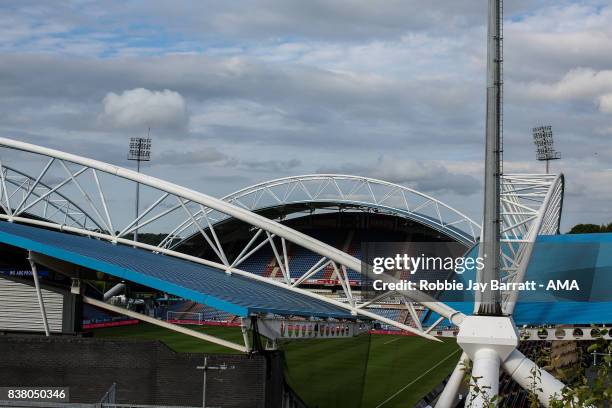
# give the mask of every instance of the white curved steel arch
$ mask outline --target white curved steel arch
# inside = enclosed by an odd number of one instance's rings
[[[321,265],[332,265],[337,274],[348,281],[346,270],[349,268],[361,272],[361,261],[346,253],[290,228],[253,213],[248,210],[192,190],[140,173],[113,165],[48,148],[0,137],[0,146],[38,155],[50,159],[36,180],[41,180],[53,162],[65,172],[64,178],[56,187],[70,184],[77,188],[96,216],[106,226],[103,232],[51,222],[28,219],[11,213],[0,215],[0,219],[25,223],[73,232],[113,242],[131,245],[200,263],[224,270],[228,273],[235,273],[304,294],[349,310],[353,313],[380,321],[431,339],[436,339],[425,332],[377,315],[356,304],[355,300],[351,295],[350,287],[346,287],[341,279],[349,302],[348,304],[296,287],[299,283],[293,282],[285,273],[285,282],[279,282],[238,269],[236,264],[238,259],[231,263],[225,256],[210,220],[206,215],[215,212],[246,222],[257,230],[253,239],[239,257],[260,247],[267,242],[271,245],[282,269],[282,265],[288,266],[286,251],[286,241],[294,243],[322,256],[321,261],[308,272],[314,274]],[[141,243],[125,238],[131,231],[147,222],[142,219],[169,198],[175,198],[178,203],[150,218],[156,220],[182,208],[193,223],[203,234],[210,246],[218,253],[221,263],[206,260],[171,250]],[[109,190],[104,190],[99,180],[98,172],[148,186],[162,194],[148,209],[118,232],[115,231],[116,224],[109,209],[106,197]],[[425,306],[458,323],[462,314],[426,295],[423,296]],[[97,200],[84,189],[79,180],[85,174],[90,175],[97,188]],[[210,229],[210,236],[203,231],[203,227],[194,217],[194,210],[202,213]],[[275,237],[281,238],[283,256],[280,256],[274,242]],[[256,247],[251,247],[262,232],[268,237]],[[76,172],[69,167],[80,166]],[[5,187],[2,192],[7,192]]]
[[[386,323],[431,339],[436,338],[428,334],[436,325],[425,330],[420,327],[416,329],[370,312],[365,309],[369,302],[358,305],[346,283],[346,268],[361,271],[361,262],[350,255],[285,226],[253,213],[249,210],[171,183],[116,166],[63,152],[9,139],[0,138],[0,146],[35,154],[48,160],[42,171],[34,180],[43,181],[48,169],[55,165],[65,173],[61,182],[48,191],[61,193],[59,187],[69,184],[74,187],[91,208],[90,216],[105,227],[100,231],[49,221],[41,221],[16,215],[9,211],[5,214],[0,214],[0,219],[59,229],[113,242],[139,247],[203,264],[300,293],[349,310],[353,313]],[[509,255],[502,258],[508,263],[504,265],[507,279],[521,279],[520,268],[526,266],[530,256],[527,244],[532,243],[539,233],[550,234],[558,231],[558,222],[562,207],[563,189],[563,176],[533,175],[510,175],[504,177],[501,195],[504,221],[503,242],[508,247]],[[203,235],[208,243],[219,256],[221,262],[216,262],[188,255],[169,249],[133,241],[125,237],[135,229],[152,223],[180,209],[184,210],[188,219]],[[297,287],[300,281],[292,282],[287,274],[288,262],[286,247],[288,241],[323,256],[305,275],[313,274],[323,266],[331,264],[339,277],[348,300],[344,303]],[[109,191],[102,188],[98,174],[142,184],[162,194],[143,213],[116,232],[106,196]],[[214,230],[213,220],[232,217],[253,226],[255,234],[239,256],[231,264],[225,256]],[[255,251],[266,243],[272,247],[279,266],[283,271],[284,281],[277,281],[237,269],[240,259]],[[460,327],[465,315],[423,294],[420,303]],[[521,384],[525,370],[516,369],[534,365],[515,349],[510,358],[503,363],[506,370]],[[79,182],[87,173],[91,178],[97,200]],[[7,203],[8,193],[5,177],[0,177],[1,203]],[[19,206],[31,204],[28,199],[38,199],[34,191],[35,187],[30,186],[23,201]],[[193,215],[203,215],[200,219],[206,221],[210,236],[203,230],[203,226]],[[563,386],[557,380],[549,379],[551,389],[559,389]],[[174,198],[179,203],[169,207],[164,201]],[[275,244],[275,238],[281,238],[282,253]],[[161,211],[145,220],[145,216],[157,210]],[[4,166],[0,163],[0,175],[6,174]],[[257,243],[257,237],[266,235],[263,242]],[[455,377],[448,384],[455,383]]]
[[[102,227],[95,219],[80,206],[65,195],[53,189],[45,183],[30,176],[20,170],[0,164],[0,189],[7,189],[1,195],[0,206],[6,214],[17,216],[24,214],[34,215],[46,220],[52,220],[59,217],[63,224],[87,228],[94,227],[102,231]],[[24,206],[28,198],[28,194],[32,196],[39,205],[30,203],[28,207]],[[11,193],[9,186],[15,188]],[[12,206],[13,198],[17,202]],[[54,211],[49,211],[50,206]]]
[[[540,235],[554,235],[559,233],[561,215],[563,206],[564,180],[564,174],[507,174],[502,176],[501,190],[501,215],[502,219],[501,246],[502,254],[501,279],[506,282],[523,282],[535,242]],[[518,295],[517,291],[502,292],[503,309],[505,313],[511,315],[514,310]]]
[[[347,267],[360,272],[360,261],[338,249],[322,244],[310,237],[267,219],[253,214],[251,209],[260,206],[264,194],[274,198],[277,203],[291,202],[293,191],[300,189],[313,201],[342,200],[346,202],[383,205],[394,194],[400,194],[408,209],[414,213],[427,206],[433,207],[439,216],[438,225],[445,228],[465,222],[474,232],[479,226],[463,214],[429,196],[405,187],[378,180],[346,175],[311,175],[283,178],[248,187],[219,200],[130,170],[42,147],[7,139],[0,139],[0,145],[34,153],[51,158],[39,176],[34,178],[21,171],[0,163],[0,188],[2,192],[0,203],[7,214],[0,217],[6,219],[18,219],[25,209],[32,208],[32,202],[28,203],[27,195],[39,202],[43,197],[66,218],[72,218],[72,225],[54,221],[62,230],[76,225],[75,231],[92,235],[85,222],[78,223],[70,212],[71,206],[103,234],[97,237],[119,242],[142,224],[140,220],[134,220],[125,228],[118,233],[114,232],[95,170],[97,170],[156,187],[165,192],[164,196],[173,193],[186,199],[197,197],[201,207],[178,224],[183,233],[187,226],[199,230],[210,228],[213,236],[214,224],[229,217],[241,219],[259,228],[258,232],[266,231],[267,241],[272,247],[275,237],[281,237],[284,251],[285,239],[321,254],[323,262],[310,271],[310,276],[333,262],[341,282]],[[502,260],[503,279],[512,281],[523,279],[524,269],[531,253],[531,244],[538,235],[557,233],[563,198],[563,175],[504,175],[502,185],[502,202],[504,226],[502,240],[507,249]],[[88,212],[61,192],[57,187],[67,181],[74,181],[86,170],[94,171],[94,181],[98,186],[104,209]],[[84,166],[52,189],[42,179],[52,162],[64,160]],[[237,260],[231,263],[224,257],[219,245],[216,249],[224,269],[236,268],[248,255],[262,245],[246,248]],[[11,184],[23,190],[20,204],[16,205],[18,211],[12,212],[10,201],[17,191],[10,193],[6,186]],[[406,193],[418,195],[425,200],[410,208],[406,197]],[[358,194],[360,187],[368,193],[371,200],[347,199]],[[63,210],[49,198],[55,195],[68,204],[68,210]],[[457,220],[445,220],[439,208],[445,208],[455,214]],[[373,185],[381,185],[389,189],[380,197],[375,194]],[[281,267],[284,263],[287,270],[286,256],[279,255],[279,248],[274,248]],[[27,180],[21,183],[9,177],[10,171]],[[329,186],[337,193],[336,197],[325,196]],[[209,241],[213,248],[220,244],[214,235]],[[351,301],[350,286],[345,282],[345,293]],[[305,280],[301,278],[296,283],[288,279],[286,283],[297,286]],[[164,240],[171,243],[177,228]],[[319,182],[315,190],[306,184],[313,181]],[[244,199],[249,197],[253,198],[250,209]],[[503,304],[511,304],[513,299],[506,296]],[[284,194],[275,193],[274,188],[284,188]],[[348,186],[339,186],[342,182],[347,180],[353,183]],[[155,251],[165,252],[166,247],[162,246]],[[199,223],[204,219],[208,225],[203,227]],[[226,204],[222,201],[238,205],[244,208]],[[184,202],[173,208],[185,207]],[[508,306],[509,313],[514,306]],[[447,313],[455,312],[446,308]],[[104,218],[109,218],[103,226]]]
[[[501,191],[500,195],[502,224],[501,250],[502,252],[501,279],[510,282],[523,282],[535,241],[539,235],[554,235],[559,233],[561,215],[563,206],[564,174],[507,174],[502,176]],[[502,362],[503,369],[523,388],[528,389],[530,385],[527,378],[538,367],[516,348],[507,360]],[[435,408],[448,408],[454,405],[457,394],[463,381],[465,365],[470,361],[465,351],[460,358],[436,404]],[[538,394],[541,403],[548,407],[548,398],[562,389],[565,385],[543,370],[542,387]],[[518,296],[518,291],[502,293],[502,305],[504,313],[511,316],[514,311]]]
[[[315,203],[344,204],[379,209],[400,217],[410,219],[428,226],[469,246],[477,242],[481,228],[477,223],[456,209],[428,195],[407,187],[368,177],[338,174],[311,174],[279,178],[254,185],[224,196],[222,200],[252,211],[283,205],[301,203]],[[184,233],[193,225],[189,222],[175,228],[172,234],[187,238]],[[168,245],[169,241],[162,244]],[[220,219],[214,222],[224,221]]]
[[[509,174],[502,177],[501,194],[501,212],[503,223],[501,244],[503,253],[501,270],[502,274],[501,279],[509,282],[523,282],[536,239],[540,235],[554,235],[559,233],[564,191],[564,174],[543,174]],[[504,313],[513,314],[518,295],[517,291],[502,293]]]
[[[0,145],[11,148],[41,155],[80,165],[86,170],[91,169],[107,173],[158,189],[167,193],[193,201],[214,210],[221,212],[257,227],[262,228],[276,235],[296,243],[316,252],[320,251],[325,256],[337,262],[357,270],[359,269],[360,261],[337,249],[321,243],[306,235],[252,213],[247,210],[229,204],[221,200],[163,180],[114,165],[56,150],[5,138],[0,138]],[[69,178],[74,179],[74,174]]]

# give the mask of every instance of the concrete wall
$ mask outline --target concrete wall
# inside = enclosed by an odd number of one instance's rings
[[[98,402],[113,382],[117,382],[117,403],[199,406],[202,405],[203,372],[195,367],[203,365],[205,355],[193,353],[176,353],[159,341],[134,341],[71,337],[58,337],[3,335],[0,339],[0,385],[5,386],[70,386],[70,402]],[[223,407],[275,407],[282,391],[282,360],[281,356],[213,355],[209,357],[209,365],[227,364],[229,369],[222,371],[208,371],[207,392],[207,405]]]

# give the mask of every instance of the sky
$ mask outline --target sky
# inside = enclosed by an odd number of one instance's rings
[[[0,2],[0,135],[43,145],[128,167],[126,154],[129,137],[152,135],[153,160],[142,168],[144,172],[218,197],[252,184],[283,176],[317,173],[342,173],[374,177],[411,187],[435,197],[480,221],[481,217],[484,145],[486,41],[486,1],[350,0],[168,1],[66,1],[44,2],[23,0]],[[536,161],[530,128],[550,124],[563,159],[551,163],[552,171],[565,173],[566,185],[562,231],[577,223],[612,223],[612,1],[539,1],[515,0],[504,6],[504,172],[543,173],[544,164]]]

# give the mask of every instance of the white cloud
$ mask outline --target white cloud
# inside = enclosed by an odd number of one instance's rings
[[[162,91],[153,91],[142,88],[138,88],[124,91],[120,94],[108,93],[103,100],[103,112],[98,119],[117,128],[143,128],[147,127],[158,128],[184,128],[188,120],[185,100],[179,93],[166,89]]]
[[[514,84],[516,87],[515,93],[519,95],[526,96],[532,99],[539,100],[553,101],[560,100],[574,100],[594,98],[602,94],[612,90],[612,70],[606,70],[598,71],[588,68],[577,68],[570,71],[557,81],[549,83],[535,81],[525,84]]]
[[[357,164],[345,163],[338,166],[321,167],[317,172],[321,173],[359,174],[407,186],[422,192],[433,193],[447,192],[467,196],[477,193],[481,188],[480,180],[466,173],[461,164],[428,160],[414,160],[390,155],[381,156],[374,162]]]
[[[612,93],[608,93],[603,95],[599,97],[599,110],[604,113],[611,113],[612,115]]]
[[[61,148],[76,141],[81,154],[112,161],[124,157],[125,138],[152,126],[156,152],[168,151],[168,155],[155,157],[150,171],[161,169],[159,175],[217,196],[265,179],[321,169],[334,169],[396,181],[429,192],[478,219],[482,202],[473,195],[481,190],[484,125],[486,7],[474,0],[429,2],[392,0],[380,5],[364,0],[330,2],[281,0],[221,2],[191,1],[188,7],[175,7],[158,0],[143,3],[107,2],[102,6],[67,1],[45,7],[23,0],[0,4],[0,93],[0,131],[6,135],[49,144]],[[511,171],[540,172],[543,166],[535,161],[529,129],[536,124],[551,124],[564,159],[554,163],[552,169],[567,174],[569,199],[564,202],[564,222],[568,227],[578,222],[609,222],[610,216],[610,180],[610,149],[612,102],[612,5],[611,1],[514,0],[505,8],[505,95],[504,99],[505,169]],[[175,137],[185,135],[178,152]]]
[[[418,190],[432,192],[440,192],[447,191],[462,195],[469,195],[477,192],[481,189],[481,184],[479,180],[467,174],[449,170],[445,163],[430,161],[399,159],[401,158],[384,156],[379,158],[373,170],[373,174],[377,178],[407,185]]]

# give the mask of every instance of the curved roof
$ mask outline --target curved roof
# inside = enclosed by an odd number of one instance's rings
[[[295,315],[307,317],[341,318],[356,319],[349,311],[303,294],[293,292],[267,282],[257,281],[235,274],[228,274],[216,268],[158,254],[124,245],[114,245],[104,241],[7,222],[0,222],[0,242],[28,250],[130,281],[216,308],[243,317],[256,313],[272,313],[282,315]]]
[[[291,282],[291,275],[286,262],[278,262],[283,274],[282,282],[243,271],[237,267],[257,249],[267,244],[275,253],[276,258],[288,259],[286,252],[287,243],[294,244],[321,256],[310,269],[329,264],[340,271],[350,270],[361,271],[362,265],[360,260],[350,254],[282,224],[261,216],[237,202],[228,202],[164,180],[104,162],[45,147],[0,137],[0,154],[12,157],[15,151],[26,153],[38,162],[43,162],[42,170],[38,173],[30,187],[24,190],[25,196],[17,206],[9,205],[14,196],[5,188],[0,188],[0,202],[6,203],[6,214],[0,213],[0,219],[88,236],[118,244],[123,244],[210,266],[222,272],[229,271],[233,274],[268,283],[349,311],[353,314],[373,318],[428,338],[434,338],[423,331],[384,317],[379,317],[359,306],[349,287],[345,285],[346,301],[327,298],[319,294],[307,291]],[[81,207],[91,209],[90,215],[104,227],[100,230],[93,230],[79,226],[68,225],[62,220],[45,222],[24,217],[24,209],[39,203],[34,193],[40,186],[40,181],[55,186],[47,192],[62,191],[82,203]],[[228,259],[225,249],[212,228],[215,222],[224,219],[236,219],[250,226],[253,236],[236,259]],[[218,257],[218,261],[207,260],[168,249],[166,243],[185,237],[172,232],[165,234],[173,225],[190,235],[195,230],[200,232],[208,245]],[[118,182],[128,186],[140,185],[146,192],[141,203],[145,209],[133,216],[117,203],[124,199],[124,190],[115,188]],[[131,238],[133,233],[147,228],[151,231],[162,226],[166,239],[156,247]],[[430,299],[429,308],[458,321],[461,316],[443,304]],[[420,204],[409,202],[411,209],[431,207],[441,213],[445,208],[430,200],[423,200]],[[388,193],[376,200],[381,204],[395,196],[398,189],[391,189]],[[309,192],[306,181],[299,181],[301,191]],[[5,183],[4,171],[0,171],[0,185]],[[366,181],[367,188],[373,191],[378,187]],[[203,230],[210,227],[210,235]],[[344,273],[343,282],[349,278]]]
[[[325,203],[337,203],[379,209],[398,216],[422,223],[466,243],[475,243],[480,232],[480,226],[463,213],[429,195],[407,187],[385,181],[367,177],[337,174],[315,174],[313,175],[302,175],[276,179],[257,184],[223,197],[224,201],[245,206],[252,210],[268,207],[267,203],[279,205],[302,202]]]
[[[372,178],[351,175],[331,174],[316,174],[287,177],[271,180],[251,186],[225,196],[222,200],[258,213],[271,209],[284,207],[297,204],[311,205],[314,207],[327,206],[348,207],[358,209],[374,210],[418,222],[469,246],[477,242],[480,231],[480,225],[456,209],[428,195],[404,186]],[[181,235],[191,225],[184,225],[171,234]],[[216,219],[216,223],[228,220],[224,217]]]

